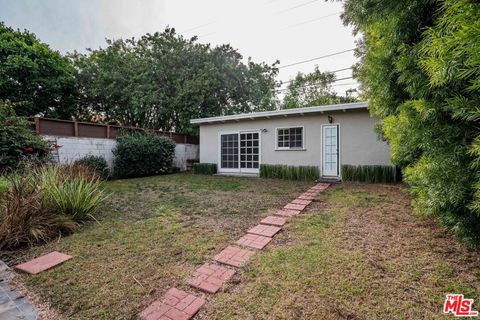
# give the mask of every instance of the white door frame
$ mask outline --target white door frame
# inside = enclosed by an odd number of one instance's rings
[[[241,173],[249,173],[258,174],[259,172],[261,161],[261,130],[257,129],[254,130],[245,130],[239,131],[239,147],[241,147],[241,142],[240,135],[243,134],[254,133],[258,133],[258,168],[241,168],[241,153],[239,148],[239,168]]]
[[[217,165],[219,173],[249,173],[258,174],[260,169],[261,159],[261,136],[262,132],[261,129],[247,129],[249,130],[229,131],[224,131],[218,132],[218,146],[217,150],[218,156],[218,160]],[[241,168],[240,147],[241,149],[240,133],[258,133],[259,144],[258,147],[259,148],[258,159],[259,167],[255,169],[253,168]],[[222,163],[221,154],[221,136],[228,134],[238,134],[238,168],[221,168]]]
[[[221,153],[222,149],[221,138],[222,135],[235,134],[237,134],[238,138],[238,152],[240,151],[239,147],[240,145],[239,136],[239,132],[237,131],[224,131],[222,132],[218,132],[218,145],[217,154],[218,158],[217,165],[217,169],[219,173],[239,173],[240,171],[240,163],[238,163],[238,168],[222,168],[222,160]]]
[[[340,150],[341,150],[340,143],[341,139],[340,138],[340,124],[338,123],[334,123],[330,124],[322,124],[321,137],[322,150],[321,159],[321,175],[324,177],[339,177],[340,175],[340,159],[341,155]],[[325,164],[325,129],[329,127],[335,127],[337,130],[337,165],[336,172],[326,172],[324,164]]]

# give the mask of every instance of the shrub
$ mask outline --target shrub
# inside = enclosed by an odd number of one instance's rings
[[[52,165],[42,167],[36,172],[42,191],[42,200],[45,206],[50,210],[55,213],[69,216],[76,221],[80,221],[93,218],[93,214],[105,197],[104,193],[101,188],[101,183],[94,170],[80,165],[66,166],[57,166]]]
[[[56,236],[73,232],[77,226],[77,222],[91,218],[101,202],[105,197],[101,187],[101,183],[95,172],[90,168],[79,165],[64,166],[54,165],[47,165],[39,166],[30,164],[10,175],[6,179],[8,184],[7,189],[3,194],[0,203],[0,248],[13,248],[24,245],[45,241]]]
[[[117,140],[116,148],[113,151],[114,157],[114,175],[118,177],[125,178],[148,176],[167,173],[172,167],[174,157],[175,143],[170,139],[156,134],[138,133],[127,133],[121,135]]]
[[[74,165],[79,165],[84,166],[90,168],[95,171],[98,176],[103,179],[108,179],[110,176],[110,169],[107,162],[104,157],[92,155],[88,155],[74,162]]]
[[[341,170],[342,180],[345,181],[363,182],[372,183],[394,183],[400,181],[400,176],[397,172],[397,168],[394,166],[370,165],[342,165]]]
[[[10,184],[8,180],[5,177],[1,176],[0,177],[0,197],[1,199],[1,195],[5,193],[9,190],[10,186]]]
[[[194,164],[193,165],[193,173],[198,174],[206,174],[211,175],[217,173],[217,164],[213,163],[196,163]]]
[[[0,100],[0,173],[17,168],[22,160],[29,158],[36,158],[42,161],[48,160],[49,150],[48,143],[30,129],[27,120],[16,115],[12,105]]]
[[[274,178],[290,180],[298,180],[313,181],[319,178],[319,168],[316,166],[297,166],[279,165],[262,164],[260,167],[260,176],[266,178]]]
[[[56,236],[73,232],[76,228],[76,224],[72,219],[67,216],[55,214],[47,209],[42,202],[41,190],[34,175],[26,175],[24,176],[16,176],[9,179],[10,188],[5,194],[4,198],[0,205],[0,249],[12,249],[21,246],[41,242],[45,242],[49,239]]]

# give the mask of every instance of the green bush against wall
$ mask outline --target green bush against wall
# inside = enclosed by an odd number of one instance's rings
[[[193,173],[198,174],[207,174],[209,175],[217,173],[217,164],[213,163],[195,163],[193,166]]]
[[[313,181],[319,178],[319,168],[316,166],[297,166],[279,165],[262,164],[260,167],[260,177],[267,178],[275,178],[289,180],[300,180]]]
[[[117,138],[117,145],[113,151],[114,157],[114,176],[121,178],[129,178],[155,175],[168,173],[172,170],[175,147],[175,143],[171,139],[154,134],[144,133],[126,133]]]
[[[363,182],[372,183],[394,183],[400,181],[400,177],[395,166],[368,165],[342,165],[341,170],[342,180],[345,181]]]

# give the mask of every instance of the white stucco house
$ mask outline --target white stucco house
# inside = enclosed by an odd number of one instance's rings
[[[380,140],[373,127],[377,119],[371,117],[367,109],[367,102],[354,103],[317,106],[312,107],[203,118],[190,120],[192,124],[200,126],[200,163],[217,163],[218,173],[259,174],[260,164],[280,164],[296,166],[319,166],[321,177],[341,179],[341,165],[390,165],[390,152],[388,144]]]

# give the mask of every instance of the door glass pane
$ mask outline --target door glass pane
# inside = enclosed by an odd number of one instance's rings
[[[249,169],[258,169],[259,165],[259,132],[255,133],[244,133],[240,134],[240,138],[241,144],[245,143],[246,148],[241,148],[240,152],[240,157],[241,159],[240,164],[240,168]]]
[[[238,154],[239,156],[238,146],[239,148],[238,141],[238,134],[225,134],[221,136],[221,168],[230,168],[234,169],[239,167]]]
[[[330,175],[334,175],[338,174],[338,147],[337,132],[338,132],[336,127],[329,127],[324,130],[325,137],[324,135],[324,167],[325,173]]]

